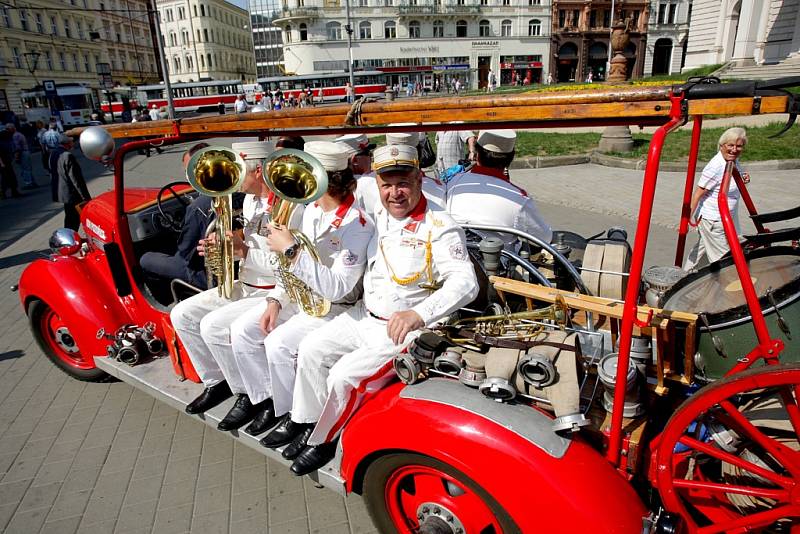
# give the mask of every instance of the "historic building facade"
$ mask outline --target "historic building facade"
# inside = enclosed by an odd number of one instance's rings
[[[549,67],[549,47],[550,9],[549,0],[351,0],[352,55],[355,70],[379,70],[390,74],[390,83],[404,86],[410,82],[433,88],[438,83],[443,90],[458,79],[463,86],[472,88],[485,87],[492,73],[499,84],[542,82]],[[345,3],[340,0],[285,0],[281,15],[275,22],[283,31],[285,68],[288,73],[339,72],[347,70],[349,59]]]
[[[25,5],[4,3],[0,8],[0,110],[9,109],[20,115],[24,112],[20,93],[32,90],[44,80],[52,80],[57,84],[82,83],[94,90],[98,100],[101,87],[98,75],[98,64],[108,66],[114,84],[130,85],[154,82],[159,79],[149,16],[150,8],[147,1],[139,0],[29,0]]]
[[[591,71],[592,80],[604,80],[609,59],[609,45],[611,25],[619,21],[628,21],[631,40],[624,53],[628,60],[628,77],[641,77],[644,73],[646,35],[650,13],[650,0],[630,0],[616,2],[613,15],[610,0],[554,0],[552,15],[552,61],[551,74],[554,81],[562,82],[587,80]]]
[[[649,21],[647,31],[646,55],[644,62],[644,75],[672,74],[681,72],[686,52],[687,41],[689,30],[689,17],[691,13],[692,5],[691,0],[651,0]]]
[[[739,64],[752,64],[775,63],[788,57],[800,55],[800,0],[693,0],[685,65],[686,69],[711,64],[717,64],[732,61]]]
[[[223,0],[156,0],[165,54],[171,82],[188,82],[192,81],[240,79],[245,82],[255,82],[256,72],[250,17],[247,11]]]

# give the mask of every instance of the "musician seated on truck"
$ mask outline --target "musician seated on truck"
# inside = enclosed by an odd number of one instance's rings
[[[537,237],[548,244],[552,237],[552,230],[539,212],[534,201],[525,190],[513,184],[507,174],[507,169],[515,157],[516,133],[512,130],[488,130],[479,132],[475,145],[476,163],[469,171],[454,176],[446,185],[446,193],[443,205],[452,218],[461,224],[486,225],[517,229]],[[516,238],[507,234],[498,234],[507,246],[515,242]]]
[[[319,161],[328,173],[328,190],[315,202],[308,204],[303,214],[301,231],[315,250],[310,250],[298,244],[297,238],[284,226],[271,226],[267,241],[271,250],[286,259],[286,265],[276,270],[276,287],[270,291],[260,305],[247,312],[235,321],[230,331],[233,353],[247,392],[246,397],[240,397],[223,421],[228,429],[238,428],[251,421],[245,432],[251,435],[264,433],[275,425],[279,416],[284,416],[291,408],[295,377],[296,355],[299,342],[325,323],[352,306],[362,294],[360,282],[365,268],[367,247],[374,234],[374,224],[354,203],[355,180],[348,164],[348,153],[341,144],[325,141],[306,142],[305,152]],[[306,444],[302,439],[283,450],[283,457],[293,459]],[[276,446],[286,445],[290,440],[272,444]],[[313,257],[314,251],[318,256],[318,262]]]
[[[312,429],[306,446],[292,464],[291,471],[298,475],[307,474],[327,463],[334,455],[336,438],[344,423],[357,407],[363,394],[381,387],[393,376],[392,360],[424,327],[442,319],[474,299],[478,291],[476,275],[467,253],[464,232],[441,208],[427,201],[422,193],[422,179],[416,149],[405,144],[379,147],[373,156],[380,201],[375,213],[376,235],[371,242],[367,254],[367,266],[363,281],[364,297],[360,302],[300,341],[290,425],[280,425],[264,439],[270,440],[280,431],[282,441],[299,436]]]
[[[200,289],[207,289],[207,284],[204,260],[197,250],[197,243],[205,234],[206,229],[212,218],[211,197],[206,195],[198,195],[189,205],[186,210],[178,239],[176,252],[172,255],[153,251],[144,253],[139,261],[146,277],[169,280],[176,279],[182,280]],[[183,168],[185,172],[192,155],[198,151],[209,146],[207,143],[202,142],[193,146],[183,154]]]
[[[262,142],[233,143],[232,150],[242,156],[246,165],[246,176],[240,190],[246,194],[242,213],[246,221],[241,237],[234,231],[229,237],[233,241],[234,255],[240,259],[239,278],[234,284],[231,300],[221,297],[215,287],[178,303],[170,313],[172,323],[205,387],[204,392],[187,406],[186,411],[191,414],[201,413],[215,406],[236,393],[242,395],[247,393],[234,360],[230,339],[233,322],[249,310],[262,304],[267,293],[274,285],[274,276],[270,261],[271,254],[266,242],[269,214],[268,199],[271,193],[262,177],[262,162],[272,151],[272,143]],[[208,241],[200,240],[198,247],[204,254],[205,247],[212,246],[221,236],[212,236]],[[301,217],[302,210],[295,210]],[[289,227],[296,227],[291,221]]]
[[[692,270],[705,258],[710,263],[718,260],[728,253],[730,249],[722,224],[718,203],[718,197],[727,162],[733,161],[736,169],[746,184],[750,181],[749,175],[740,166],[739,159],[747,142],[746,131],[742,128],[735,127],[724,131],[719,140],[719,151],[704,168],[691,199],[690,210],[696,221],[692,225],[698,227],[699,239],[688,255],[683,266],[683,270]],[[727,195],[728,206],[738,234],[740,230],[737,207],[740,193],[735,181],[731,179]]]

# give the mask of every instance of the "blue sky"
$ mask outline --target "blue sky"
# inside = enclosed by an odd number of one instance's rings
[[[247,0],[226,0],[233,4],[237,6],[246,10],[248,9],[248,4]]]

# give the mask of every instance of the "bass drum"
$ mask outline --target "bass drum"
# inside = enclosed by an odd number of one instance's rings
[[[663,300],[663,309],[690,312],[705,315],[698,322],[698,345],[695,360],[699,374],[709,380],[716,380],[722,377],[744,356],[757,346],[758,342],[736,268],[731,257],[726,257],[684,277],[665,294]],[[748,252],[746,256],[751,277],[763,311],[771,337],[779,337],[786,345],[780,356],[781,363],[800,361],[800,252],[790,247],[772,247]],[[713,336],[722,341],[723,357],[715,347]],[[788,330],[788,335],[779,328],[779,314]]]

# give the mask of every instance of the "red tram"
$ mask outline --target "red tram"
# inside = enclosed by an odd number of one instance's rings
[[[739,243],[724,193],[719,204],[732,255],[672,284],[661,284],[644,265],[661,151],[665,138],[688,120],[695,121],[684,198],[676,203],[682,214],[675,257],[683,256],[703,115],[790,112],[793,121],[800,108],[796,95],[783,91],[798,80],[715,84],[695,80],[679,86],[569,94],[427,99],[408,103],[363,104],[356,120],[347,125],[349,105],[244,115],[236,123],[189,119],[178,122],[112,126],[104,130],[117,138],[150,138],[122,144],[114,154],[115,189],[91,201],[81,213],[84,237],[62,232],[54,236],[52,258],[29,264],[20,281],[20,298],[44,352],[55,364],[80,380],[102,380],[110,373],[180,408],[199,393],[191,365],[169,324],[168,306],[154,302],[138,267],[138,259],[164,230],[158,212],[177,215],[188,188],[171,183],[158,190],[125,188],[124,156],[149,143],[176,144],[205,136],[302,135],[482,127],[509,128],[634,124],[655,126],[643,180],[638,224],[631,248],[619,236],[588,243],[566,231],[551,245],[510,229],[472,228],[508,232],[537,247],[537,256],[495,251],[502,261],[482,264],[488,302],[503,303],[493,315],[466,310],[435,331],[447,343],[398,355],[394,365],[401,380],[372,394],[344,427],[336,458],[313,476],[336,491],[362,493],[379,532],[464,534],[538,532],[797,532],[800,528],[800,373],[796,336],[800,325],[800,255],[796,250],[800,229],[769,232],[762,225],[799,213],[758,214],[730,165],[722,182],[723,193],[736,181],[759,232]],[[97,331],[118,332],[125,324],[163,340],[171,355],[130,366],[105,356],[109,342]],[[89,129],[88,155],[109,156],[115,147],[110,135]],[[690,307],[699,297],[725,294],[733,307],[723,312]],[[515,359],[503,360],[495,349],[521,346]],[[229,407],[224,405],[206,414],[206,422],[214,425]],[[583,247],[580,263],[566,253],[569,243]],[[233,437],[271,456],[248,435]],[[604,285],[619,293],[619,298],[602,297]],[[536,344],[536,336],[548,336],[549,342]],[[416,126],[385,126],[402,121]]]

